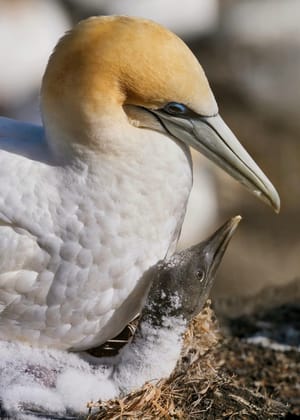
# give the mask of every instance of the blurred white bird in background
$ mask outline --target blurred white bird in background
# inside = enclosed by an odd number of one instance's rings
[[[93,11],[94,13],[124,15],[134,16],[147,18],[155,21],[163,25],[185,39],[196,38],[209,33],[215,30],[218,22],[218,0],[186,0],[184,4],[176,2],[172,0],[138,0],[140,1],[132,0],[71,0],[83,8]]]
[[[37,98],[42,76],[46,66],[48,58],[57,41],[71,25],[69,18],[60,5],[54,0],[45,0],[41,1],[31,0],[0,0],[0,52],[1,58],[0,75],[0,108],[8,116],[24,118],[30,120],[40,120],[38,111]]]
[[[181,250],[187,248],[203,239],[212,229],[218,218],[218,196],[216,188],[214,174],[210,167],[210,162],[207,162],[207,159],[192,149],[193,173],[193,183],[181,232],[177,246],[177,250]]]

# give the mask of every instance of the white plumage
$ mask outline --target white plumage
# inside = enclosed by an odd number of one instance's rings
[[[1,306],[0,335],[2,339],[15,339],[60,348],[86,348],[105,341],[120,330],[139,309],[141,297],[130,295],[145,270],[175,248],[178,231],[178,221],[182,221],[191,184],[191,171],[188,157],[178,145],[156,132],[145,132],[138,140],[144,143],[137,159],[120,156],[118,164],[102,157],[100,164],[92,159],[63,166],[57,166],[45,142],[42,128],[0,118],[0,125],[2,150],[0,156],[1,195],[0,200],[1,225],[0,230],[0,302]],[[169,180],[161,185],[161,177],[165,174]],[[166,173],[169,167],[175,168],[171,175]],[[132,127],[132,136],[139,129]],[[143,294],[138,289],[135,294]]]

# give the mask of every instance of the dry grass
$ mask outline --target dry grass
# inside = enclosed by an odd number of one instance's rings
[[[284,405],[242,386],[238,379],[224,371],[226,361],[222,352],[222,338],[215,317],[209,305],[207,305],[198,317],[193,320],[186,334],[182,356],[170,378],[162,380],[155,384],[146,383],[143,388],[128,395],[121,399],[104,402],[98,402],[89,404],[90,411],[89,420],[150,419],[219,419],[223,418],[234,419],[265,419],[282,417],[287,411]]]
[[[203,397],[212,383],[217,380],[217,372],[210,359],[208,352],[219,341],[219,330],[215,319],[209,306],[207,306],[192,322],[189,329],[186,334],[184,347],[182,352],[182,356],[170,378],[162,380],[155,384],[147,383],[142,389],[132,393],[122,399],[103,402],[94,403],[89,406],[94,410],[97,409],[97,413],[89,416],[89,419],[110,419],[115,420],[123,418],[140,418],[144,419],[165,418],[183,419],[188,413],[192,415],[197,414],[197,407],[199,402]],[[199,391],[199,384],[201,381],[201,388]]]

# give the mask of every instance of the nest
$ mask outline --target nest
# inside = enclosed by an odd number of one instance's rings
[[[250,389],[242,386],[238,379],[226,372],[223,367],[226,362],[222,354],[223,339],[219,331],[218,325],[210,305],[208,303],[203,311],[192,321],[186,334],[181,357],[173,373],[169,378],[161,380],[156,384],[148,383],[142,388],[120,399],[103,402],[95,402],[88,405],[90,412],[87,420],[152,419],[218,419],[222,418],[239,419],[266,419],[283,417],[287,412],[286,406]]]

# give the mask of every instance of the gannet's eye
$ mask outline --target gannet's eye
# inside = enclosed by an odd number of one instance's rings
[[[189,110],[188,109],[186,106],[180,103],[174,102],[170,102],[163,108],[165,112],[166,112],[171,115],[174,115],[183,116],[187,114]]]

